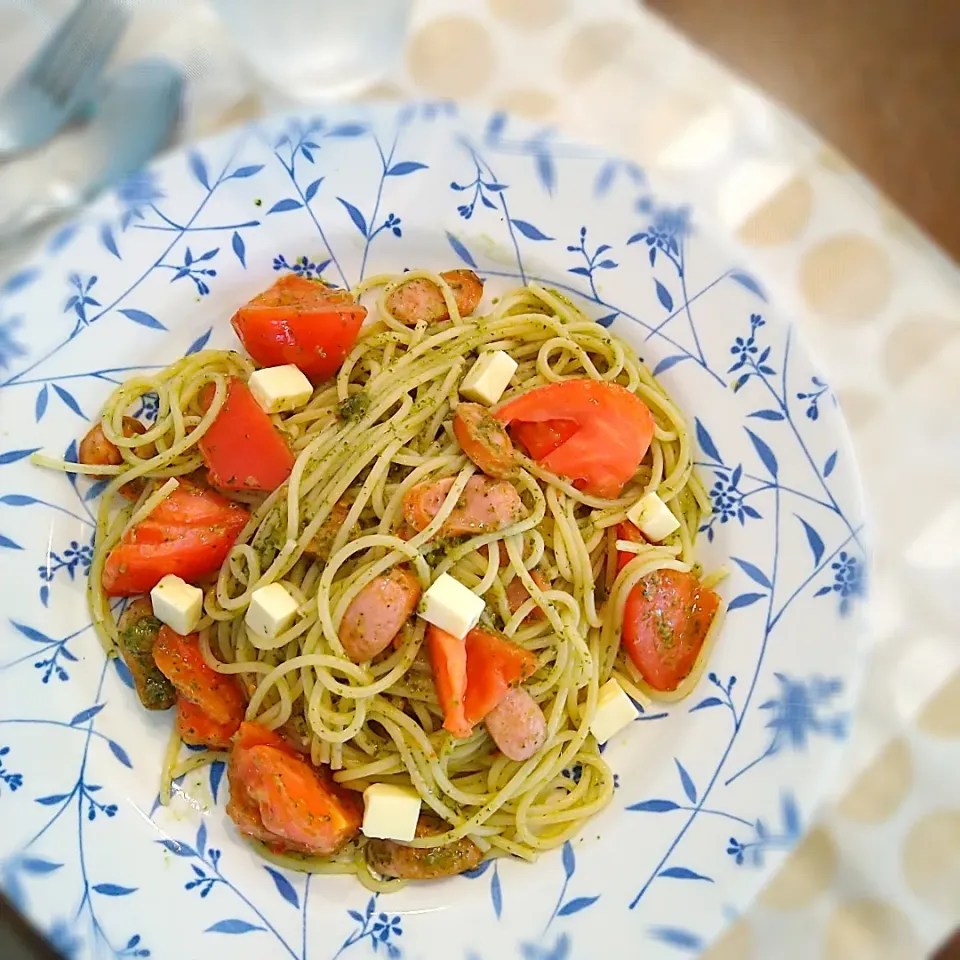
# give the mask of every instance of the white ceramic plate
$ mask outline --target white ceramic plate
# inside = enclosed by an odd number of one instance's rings
[[[622,955],[621,943],[646,959],[696,954],[743,908],[805,830],[844,739],[863,652],[857,609],[864,583],[863,511],[854,464],[833,396],[759,281],[732,263],[722,239],[703,235],[694,212],[662,199],[635,165],[563,143],[501,115],[464,117],[450,104],[420,104],[278,118],[174,154],[103,201],[0,288],[0,819],[0,883],[65,952],[84,957],[231,958],[443,958],[554,960]],[[442,269],[466,264],[479,270],[492,293],[534,277],[575,296],[589,314],[635,344],[691,420],[715,510],[699,539],[704,565],[728,564],[733,574],[721,585],[731,609],[708,673],[689,700],[646,713],[606,751],[619,780],[613,803],[576,841],[530,865],[501,861],[468,875],[372,899],[354,880],[285,874],[268,867],[243,844],[225,818],[222,764],[187,779],[173,812],[155,809],[161,754],[172,717],[143,712],[115,664],[106,664],[90,628],[84,598],[96,486],[32,467],[30,451],[72,452],[114,383],[145,367],[161,365],[203,345],[234,345],[228,319],[236,307],[290,268],[348,285],[373,272],[419,266]]]

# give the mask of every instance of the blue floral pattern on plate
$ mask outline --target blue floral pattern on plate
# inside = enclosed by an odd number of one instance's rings
[[[705,947],[805,831],[844,740],[862,658],[860,609],[866,586],[863,508],[850,448],[831,392],[756,278],[729,260],[722,242],[705,234],[682,198],[656,192],[640,168],[497,114],[478,118],[444,102],[278,117],[200,144],[133,177],[79,220],[61,229],[30,263],[0,286],[0,570],[7,590],[0,649],[0,884],[68,957],[176,958],[227,950],[236,958],[403,957],[544,960],[604,956],[628,935],[648,958],[690,956]],[[348,286],[377,271],[460,265],[478,270],[493,294],[523,282],[543,282],[571,297],[598,321],[632,342],[689,416],[701,472],[714,506],[699,540],[705,567],[727,564],[728,620],[707,674],[686,702],[646,705],[631,728],[604,748],[618,783],[612,805],[580,834],[532,865],[492,860],[461,878],[372,897],[351,879],[293,874],[263,863],[240,843],[224,816],[224,764],[217,762],[178,782],[172,811],[158,806],[155,786],[169,720],[138,709],[123,663],[103,661],[83,601],[100,483],[35,470],[27,458],[40,447],[76,460],[77,440],[114,384],[208,345],[233,344],[227,319],[238,304],[286,270]],[[133,412],[148,422],[157,415],[157,397],[148,394]]]

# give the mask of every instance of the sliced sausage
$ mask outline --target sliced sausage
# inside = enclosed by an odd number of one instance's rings
[[[421,848],[410,847],[394,841],[373,839],[366,844],[365,852],[369,867],[382,877],[393,877],[412,880],[427,880],[456,875],[475,868],[483,859],[482,851],[471,839],[466,837],[439,847]],[[416,827],[416,838],[440,835],[450,829],[447,825],[431,817],[421,817]]]
[[[120,653],[133,678],[137,694],[142,704],[149,710],[166,710],[174,705],[176,698],[174,687],[158,668],[154,659],[153,650],[162,624],[153,614],[151,602],[147,597],[140,597],[129,604],[122,613],[118,623]]]
[[[90,466],[118,466],[124,463],[120,449],[105,436],[101,423],[97,422],[88,432],[81,441],[78,450],[78,462]],[[129,438],[143,434],[147,429],[141,422],[131,417],[122,417],[122,435]],[[142,491],[145,483],[143,477],[122,486],[120,493],[128,499],[136,500]],[[135,448],[134,452],[142,459],[150,459],[156,455],[156,446],[151,443]]]
[[[514,576],[506,588],[506,598],[511,613],[515,613],[531,596],[519,577]],[[536,570],[531,570],[531,577],[541,591],[550,590],[551,584]],[[525,618],[525,622],[539,620],[544,617],[544,613],[539,607],[535,607]]]
[[[519,494],[513,485],[504,480],[493,480],[484,476],[473,476],[468,481],[456,505],[439,532],[440,537],[452,537],[500,530],[516,522],[520,515],[522,506]],[[454,482],[453,477],[435,482],[420,484],[408,491],[404,499],[404,519],[416,529],[422,531],[439,511]]]
[[[364,587],[348,606],[339,626],[339,638],[348,657],[357,663],[373,659],[389,645],[415,610],[421,595],[421,587],[415,575],[406,568],[398,566],[377,577]]]
[[[547,729],[546,718],[536,701],[522,688],[514,688],[484,719],[488,732],[502,753],[510,759],[518,762],[527,760],[539,751],[545,742]]]
[[[413,325],[422,320],[431,323],[449,319],[449,311],[440,288],[430,280],[423,278],[415,278],[395,288],[387,298],[386,305],[390,313],[404,324]],[[474,271],[463,269],[442,272],[440,276],[450,285],[460,316],[469,316],[482,298],[483,283]]]
[[[518,470],[515,450],[505,427],[482,405],[475,403],[461,403],[457,406],[453,423],[454,433],[464,452],[487,476],[504,479],[515,476]]]
[[[332,545],[344,522],[350,510],[351,504],[339,501],[333,507],[327,517],[304,549],[305,554],[325,562],[329,559]]]

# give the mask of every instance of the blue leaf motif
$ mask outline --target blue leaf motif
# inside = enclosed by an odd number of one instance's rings
[[[823,471],[823,475],[825,478],[830,476],[834,469],[837,461],[838,452],[834,451],[826,460]]]
[[[0,548],[22,550],[23,547],[5,535],[0,534]]]
[[[225,763],[222,761],[216,761],[210,765],[209,782],[210,790],[214,803],[217,803],[219,787],[225,770]]]
[[[691,803],[696,803],[697,799],[697,792],[692,779],[689,774],[680,762],[674,758],[678,773],[680,777],[682,787],[686,796]]]
[[[175,840],[167,839],[156,841],[173,855],[183,858],[191,858],[197,856],[196,851],[188,845]]]
[[[668,311],[672,311],[674,304],[673,298],[665,286],[659,280],[655,280],[656,293],[659,301],[664,308]]]
[[[754,593],[744,593],[731,600],[727,607],[728,611],[731,611],[749,606],[765,598],[766,594]]]
[[[271,877],[278,892],[283,899],[295,908],[299,909],[299,899],[296,891],[288,879],[276,870],[270,867],[265,867],[265,869]]]
[[[507,120],[507,114],[502,111],[497,111],[490,116],[485,132],[485,139],[490,140],[495,140],[499,138],[505,127]]]
[[[619,313],[615,312],[602,317],[601,317],[596,320],[597,324],[605,328],[609,328],[619,315]]]
[[[818,565],[823,555],[825,547],[822,539],[816,530],[805,520],[801,517],[797,516],[804,529],[807,539],[809,545],[814,557],[814,566]]]
[[[135,689],[135,684],[131,672],[121,657],[113,657],[112,661],[115,670],[122,683],[130,689]]]
[[[571,842],[569,840],[564,843],[562,854],[562,862],[566,878],[569,879],[573,876],[576,868],[575,855]]]
[[[692,713],[703,709],[707,709],[716,706],[723,705],[723,701],[717,697],[708,697],[701,701],[688,711]]]
[[[540,150],[536,155],[535,160],[535,167],[537,175],[541,183],[548,194],[552,196],[556,181],[554,162],[549,153],[544,150]]]
[[[3,283],[0,287],[0,293],[6,296],[12,295],[26,287],[40,276],[40,270],[36,268],[29,268],[16,273]]]
[[[0,503],[10,506],[19,507],[30,505],[41,502],[32,496],[19,494],[11,494],[0,497]]]
[[[94,500],[102,494],[111,481],[111,478],[107,478],[95,482],[89,487],[84,495],[83,500],[87,502]]]
[[[205,189],[210,190],[207,168],[205,162],[200,154],[195,151],[190,151],[188,155],[188,161],[190,169],[196,179]]]
[[[301,208],[304,205],[299,201],[292,198],[285,198],[275,203],[267,212],[271,214],[290,211]]]
[[[48,387],[46,383],[38,393],[35,405],[35,417],[37,423],[43,418],[47,408],[49,395]]]
[[[245,253],[246,253],[244,241],[238,231],[234,231],[231,243],[232,248],[238,260],[245,269],[246,267]]]
[[[680,928],[670,927],[653,927],[648,930],[648,934],[651,938],[672,946],[693,951],[700,951],[704,945],[702,939],[692,932]]]
[[[101,226],[99,237],[104,248],[118,259],[122,259],[117,247],[111,227],[106,223]]]
[[[105,704],[97,704],[79,712],[69,722],[69,726],[75,726],[84,722],[95,716],[103,710]]]
[[[237,935],[257,931],[261,931],[265,929],[264,927],[255,925],[243,920],[237,919],[226,919],[218,922],[207,928],[205,932],[211,932]]]
[[[658,876],[660,877],[687,880],[701,880],[713,883],[713,879],[707,876],[699,874],[694,871],[684,867],[670,867],[659,872]]]
[[[502,892],[499,874],[495,871],[491,880],[491,885],[490,889],[492,904],[496,917],[500,920],[502,913]]]
[[[9,451],[0,455],[0,465],[6,465],[26,458],[37,452],[40,448],[24,448],[16,450]]]
[[[772,585],[768,577],[755,565],[745,560],[735,557],[730,558],[755,582],[768,589],[772,589]]]
[[[324,178],[320,177],[309,184],[304,193],[305,200],[308,203],[314,198]]]
[[[25,858],[18,861],[19,866],[26,872],[33,874],[47,874],[61,868],[62,864],[49,861],[38,858]]]
[[[522,235],[528,239],[536,241],[549,241],[555,238],[546,235],[532,224],[527,221],[511,218],[511,223],[519,230]]]
[[[595,181],[593,191],[595,197],[600,197],[607,193],[613,181],[617,166],[617,162],[612,160],[605,163],[601,169]]]
[[[583,897],[575,898],[564,905],[558,912],[558,916],[569,916],[588,908],[592,905],[599,899],[599,895],[591,897]]]
[[[41,805],[48,806],[56,805],[66,799],[70,795],[66,794],[58,794],[56,795],[50,795],[38,798],[36,798],[35,802]]]
[[[652,372],[654,376],[658,376],[670,369],[678,363],[690,358],[685,355],[671,355],[661,360],[654,368]]]
[[[734,271],[729,276],[736,282],[765,302],[767,301],[767,297],[758,283],[749,275],[741,271]]]
[[[342,124],[331,129],[326,135],[328,137],[356,137],[365,133],[367,128],[363,125],[359,124]]]
[[[211,336],[213,327],[211,327],[203,334],[196,339],[186,350],[186,355],[190,355],[198,352],[205,347]]]
[[[788,794],[784,794],[781,801],[782,807],[782,813],[785,833],[790,837],[794,838],[800,836],[801,830],[800,814],[795,798]]]
[[[232,172],[227,179],[245,179],[253,176],[260,172],[263,168],[263,164],[256,164],[258,165],[253,165],[241,167]]]
[[[58,231],[50,241],[48,247],[48,252],[52,253],[56,253],[63,249],[74,237],[78,230],[78,224],[68,224],[67,226]]]
[[[143,311],[134,309],[121,309],[119,312],[128,319],[138,324],[151,329],[162,330],[168,329],[153,316]]]
[[[403,161],[395,164],[386,171],[385,176],[404,176],[421,169],[427,169],[427,165],[422,163],[410,161]]]
[[[70,392],[57,384],[53,384],[54,390],[64,403],[75,413],[82,418],[86,419],[76,400]]]
[[[491,859],[485,859],[476,867],[472,869],[464,871],[463,876],[470,879],[475,879],[481,876],[492,866],[494,861]]]
[[[748,429],[745,429],[759,457],[772,476],[776,478],[778,475],[778,462],[776,457],[768,445],[758,436]]]
[[[20,633],[31,641],[44,644],[53,642],[50,637],[40,631],[28,626],[15,621],[10,621],[12,626]]]
[[[630,805],[626,809],[629,811],[646,812],[661,813],[673,811],[680,808],[678,804],[670,800],[658,799],[654,799]]]
[[[364,920],[363,916],[360,912],[351,909],[347,911],[349,916],[358,923],[363,924]]]
[[[748,415],[749,417],[771,421],[781,421],[784,419],[784,415],[778,411],[770,409],[752,412]]]
[[[470,253],[461,241],[448,231],[446,235],[449,244],[460,259],[473,269],[477,269],[477,265]]]
[[[707,456],[716,463],[723,463],[722,459],[715,444],[707,430],[699,419],[695,417],[695,425],[697,440],[700,447]]]
[[[196,843],[196,848],[200,856],[203,857],[205,853],[206,848],[207,832],[206,823],[202,820],[197,832]]]
[[[115,758],[125,766],[132,769],[133,765],[124,749],[119,744],[112,740],[108,740],[108,745]]]
[[[93,885],[92,889],[96,892],[106,896],[114,897],[125,896],[135,893],[138,888],[134,888],[126,887],[111,883],[102,883]]]
[[[355,206],[342,198],[336,197],[347,212],[353,223],[361,234],[366,238],[368,235],[367,225],[364,217],[360,210]]]

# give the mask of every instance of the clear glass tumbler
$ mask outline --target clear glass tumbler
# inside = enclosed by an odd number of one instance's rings
[[[210,0],[222,22],[254,70],[265,84],[285,99],[303,103],[315,103],[340,99],[353,95],[390,73],[402,56],[412,0]]]

